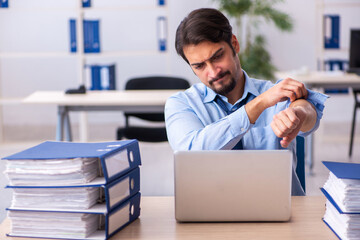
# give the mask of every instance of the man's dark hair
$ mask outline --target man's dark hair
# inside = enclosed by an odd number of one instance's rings
[[[235,55],[235,50],[233,49],[231,41],[232,37],[232,28],[227,18],[219,11],[215,9],[207,8],[202,8],[193,11],[181,22],[176,32],[175,47],[178,54],[188,63],[189,63],[187,59],[184,54],[183,50],[184,46],[192,44],[196,45],[204,41],[209,41],[215,43],[219,42],[224,41],[229,44]]]

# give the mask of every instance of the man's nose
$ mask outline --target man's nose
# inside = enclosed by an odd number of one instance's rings
[[[215,78],[218,74],[220,71],[220,70],[215,64],[209,63],[207,67],[208,67],[208,77],[211,78]]]

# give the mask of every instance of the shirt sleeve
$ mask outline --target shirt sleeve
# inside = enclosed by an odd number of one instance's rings
[[[165,106],[165,117],[168,140],[173,150],[209,150],[232,149],[242,137],[252,126],[245,111],[244,107],[239,108],[238,110],[227,116],[224,116],[218,120],[212,122],[213,117],[211,112],[207,111],[203,103],[197,104],[184,96],[185,95],[178,94],[168,99]]]
[[[308,97],[306,100],[311,103],[312,103],[315,108],[317,114],[317,118],[316,122],[314,126],[310,131],[306,132],[302,132],[300,131],[299,135],[304,137],[308,135],[313,132],[319,127],[320,121],[323,115],[323,111],[325,107],[325,105],[324,104],[328,97],[327,95],[314,91],[307,89],[308,91]]]

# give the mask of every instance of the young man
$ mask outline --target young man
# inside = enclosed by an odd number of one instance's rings
[[[274,84],[269,81],[252,79],[242,70],[238,55],[240,49],[238,40],[232,33],[232,29],[227,18],[220,11],[213,9],[198,9],[190,13],[180,24],[176,33],[176,50],[190,66],[195,74],[201,81],[185,91],[174,95],[167,100],[165,108],[166,125],[169,142],[174,150],[209,150],[232,149],[278,149],[287,148],[292,150],[296,164],[295,139],[297,135],[305,136],[317,129],[327,96],[307,89],[300,82],[287,78]],[[293,170],[292,195],[304,195],[304,192],[296,175]]]

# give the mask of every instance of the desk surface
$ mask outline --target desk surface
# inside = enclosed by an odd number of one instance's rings
[[[37,91],[27,97],[23,101],[24,103],[39,104],[51,104],[71,106],[143,106],[164,106],[167,99],[169,97],[175,93],[182,90],[137,90],[117,91],[113,91],[87,91],[86,94],[66,94],[62,91]]]
[[[332,72],[317,71],[313,71],[306,74],[302,74],[294,72],[276,72],[276,78],[281,79],[286,77],[290,77],[294,79],[304,83],[307,87],[312,88],[345,88],[349,87],[356,88],[360,88],[360,76],[354,73]]]
[[[324,239],[329,240],[337,238],[326,225],[322,222],[322,218],[325,212],[325,197],[321,196],[308,196],[304,197],[292,197],[292,216],[290,222],[266,223],[177,223],[174,217],[174,197],[142,197],[141,204],[141,217],[115,235],[111,240],[124,239],[224,239],[267,239],[288,240],[305,239],[309,240],[314,239],[319,240]],[[27,238],[16,238],[4,237],[9,228],[10,222],[7,218],[0,226],[0,235],[1,239],[14,240],[24,240]]]

